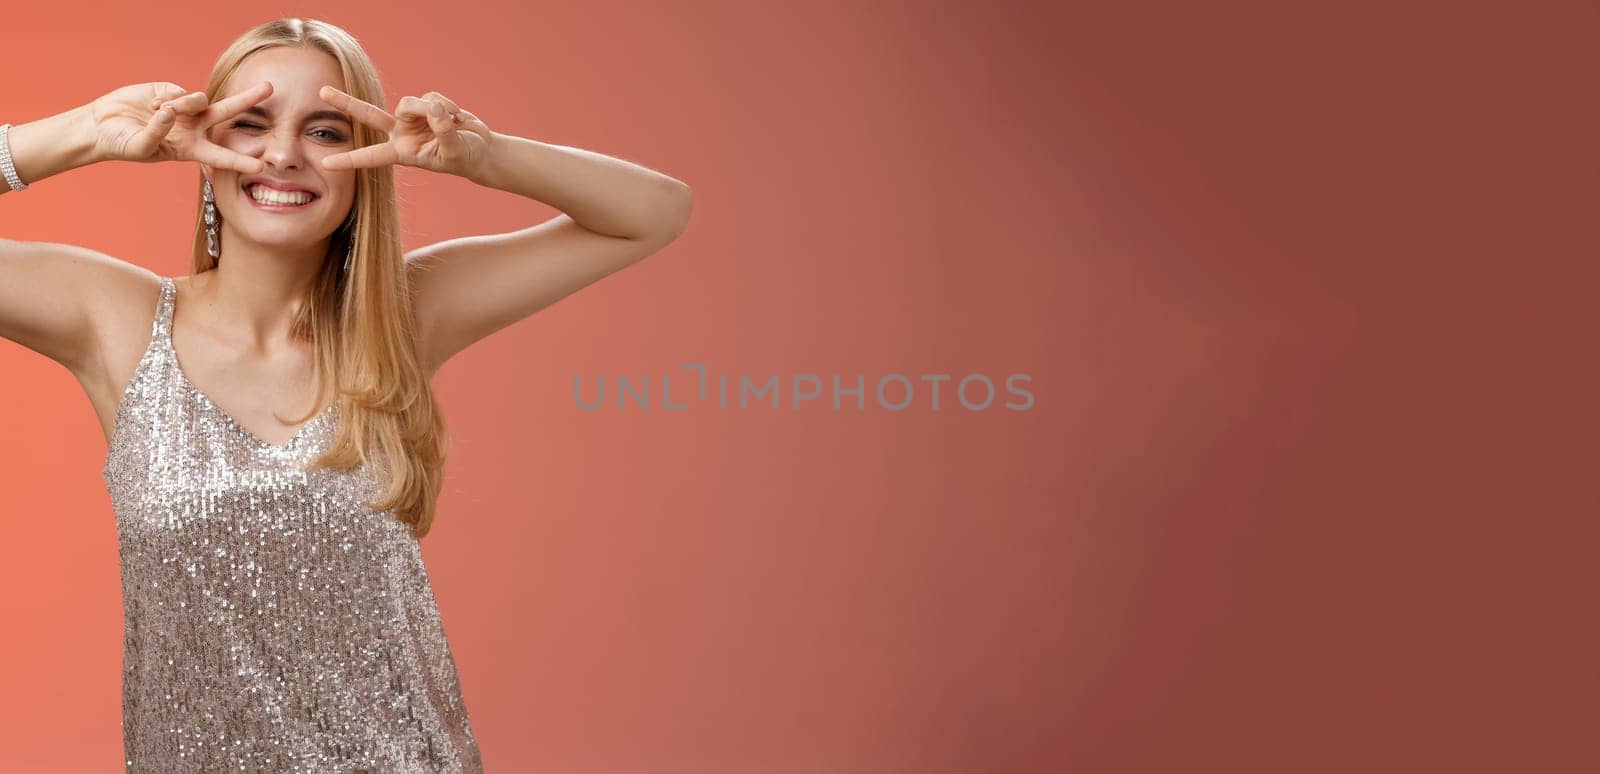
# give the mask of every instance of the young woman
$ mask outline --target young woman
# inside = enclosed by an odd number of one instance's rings
[[[161,82],[127,86],[64,114],[0,129],[0,192],[15,192],[68,169],[103,160],[197,162],[202,176],[191,276],[169,278],[79,246],[0,240],[0,334],[63,364],[80,380],[100,418],[109,446],[104,474],[117,519],[125,616],[122,722],[129,771],[291,770],[479,771],[481,759],[418,544],[432,523],[447,444],[429,379],[448,358],[479,339],[659,250],[686,227],[691,201],[689,186],[663,174],[599,154],[494,132],[481,119],[438,92],[403,98],[389,114],[375,68],[352,35],[326,22],[289,18],[263,24],[237,39],[220,58],[203,92]],[[393,167],[397,164],[450,174],[547,203],[563,214],[522,231],[449,240],[401,254]]]

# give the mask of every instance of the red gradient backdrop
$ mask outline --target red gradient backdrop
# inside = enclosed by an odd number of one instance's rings
[[[168,79],[198,90],[222,46],[251,25],[282,14],[318,17],[351,29],[379,64],[390,100],[438,89],[500,131],[625,157],[690,182],[697,197],[692,226],[668,249],[462,352],[434,380],[454,439],[438,521],[423,545],[489,771],[609,773],[1596,771],[1600,691],[1596,633],[1595,340],[1596,4],[1284,3],[1215,3],[306,3],[8,7],[0,121],[37,121],[128,83]],[[119,771],[121,619],[115,526],[100,472],[106,445],[78,383],[59,365],[0,340],[0,698],[0,771]],[[0,236],[87,245],[169,275],[187,274],[195,167],[102,163],[0,198]],[[400,170],[406,246],[524,227],[556,214],[547,206],[450,177]],[[1032,408],[967,411],[948,392],[895,412],[876,405],[871,384],[889,374],[1031,375]],[[665,374],[686,411],[578,408],[573,380]],[[687,398],[688,362],[721,376],[783,380],[785,407],[723,408]],[[868,409],[831,411],[831,394],[791,411],[786,381],[798,374],[866,378]]]

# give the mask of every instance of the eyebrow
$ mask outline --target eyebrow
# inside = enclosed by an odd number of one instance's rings
[[[304,118],[307,122],[324,119],[344,122],[353,126],[353,121],[344,113],[333,110],[318,110],[310,113]],[[256,115],[270,121],[273,117],[270,111],[259,105],[254,105],[247,108],[242,112],[249,114]]]

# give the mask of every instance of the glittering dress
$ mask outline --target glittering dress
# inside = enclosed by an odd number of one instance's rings
[[[275,771],[479,772],[483,767],[418,541],[388,512],[371,511],[363,503],[377,495],[377,483],[365,465],[348,473],[300,468],[325,446],[337,424],[338,404],[330,405],[282,445],[267,444],[243,428],[199,391],[181,371],[170,337],[176,290],[172,278],[164,277],[149,344],[121,400],[103,472],[116,517],[125,621],[122,724],[128,772]]]

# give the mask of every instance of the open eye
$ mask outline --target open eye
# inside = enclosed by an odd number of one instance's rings
[[[335,130],[324,127],[312,131],[322,139],[328,142],[342,142],[345,138],[343,134]],[[231,128],[256,130],[265,129],[260,125],[251,121],[241,119],[230,124]]]

